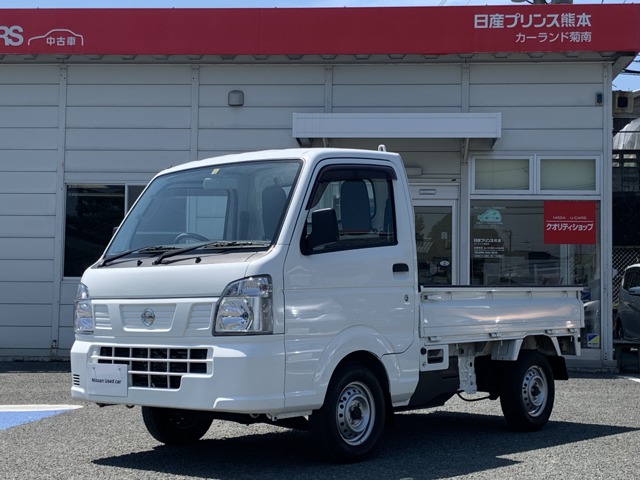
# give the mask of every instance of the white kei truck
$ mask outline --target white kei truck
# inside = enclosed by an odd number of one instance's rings
[[[104,405],[140,405],[146,428],[155,439],[166,444],[183,444],[201,439],[216,419],[307,428],[330,460],[341,462],[360,461],[374,453],[395,411],[441,406],[454,395],[477,394],[500,402],[508,426],[518,430],[536,430],[547,424],[554,402],[554,380],[568,379],[564,355],[579,355],[584,315],[578,287],[419,286],[415,226],[408,180],[400,156],[381,147],[376,151],[327,148],[274,150],[221,156],[169,168],[153,178],[119,227],[102,257],[84,273],[77,291],[74,312],[75,341],[71,351],[72,397]]]

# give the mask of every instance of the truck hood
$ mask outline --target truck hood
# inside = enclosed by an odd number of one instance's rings
[[[178,263],[154,265],[126,268],[109,267],[91,267],[84,274],[81,281],[87,286],[93,299],[110,299],[114,298],[125,299],[163,298],[218,297],[229,283],[246,276],[246,272],[249,265],[249,259],[263,256],[265,252],[238,252],[215,256],[215,260],[210,258],[200,263]]]

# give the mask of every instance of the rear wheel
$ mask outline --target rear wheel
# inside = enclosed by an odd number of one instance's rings
[[[170,445],[179,445],[196,441],[204,436],[212,424],[213,416],[208,412],[152,407],[142,406],[142,412],[143,420],[146,427],[150,434],[157,440],[162,443]]]
[[[532,431],[540,429],[547,423],[553,408],[555,393],[553,375],[549,363],[544,355],[533,351],[522,351],[517,361],[507,369],[502,381],[500,398],[502,410],[506,420],[511,428],[522,431]]]
[[[349,364],[336,371],[329,386],[323,407],[311,414],[310,425],[311,432],[322,448],[334,459],[341,462],[353,462],[362,460],[368,457],[375,451],[383,434],[386,413],[384,395],[379,380],[370,370],[360,364]]]

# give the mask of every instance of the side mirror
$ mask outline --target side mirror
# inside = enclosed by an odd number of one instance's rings
[[[337,242],[339,239],[339,234],[337,218],[335,210],[329,208],[312,211],[311,222],[311,232],[307,237],[303,237],[301,245],[301,254],[306,255],[312,254],[315,248]]]
[[[629,293],[632,295],[636,296],[640,296],[640,286],[637,286],[629,288]]]

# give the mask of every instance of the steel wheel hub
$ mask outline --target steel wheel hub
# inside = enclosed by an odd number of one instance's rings
[[[540,367],[536,366],[532,366],[526,373],[524,377],[521,391],[524,407],[528,414],[535,417],[541,414],[547,404],[548,398],[548,386],[546,376]]]
[[[346,386],[343,390],[338,400],[336,415],[336,419],[338,430],[343,439],[348,443],[352,445],[358,445],[364,442],[369,436],[373,427],[373,421],[375,414],[375,407],[372,401],[372,396],[365,384],[354,382]]]

